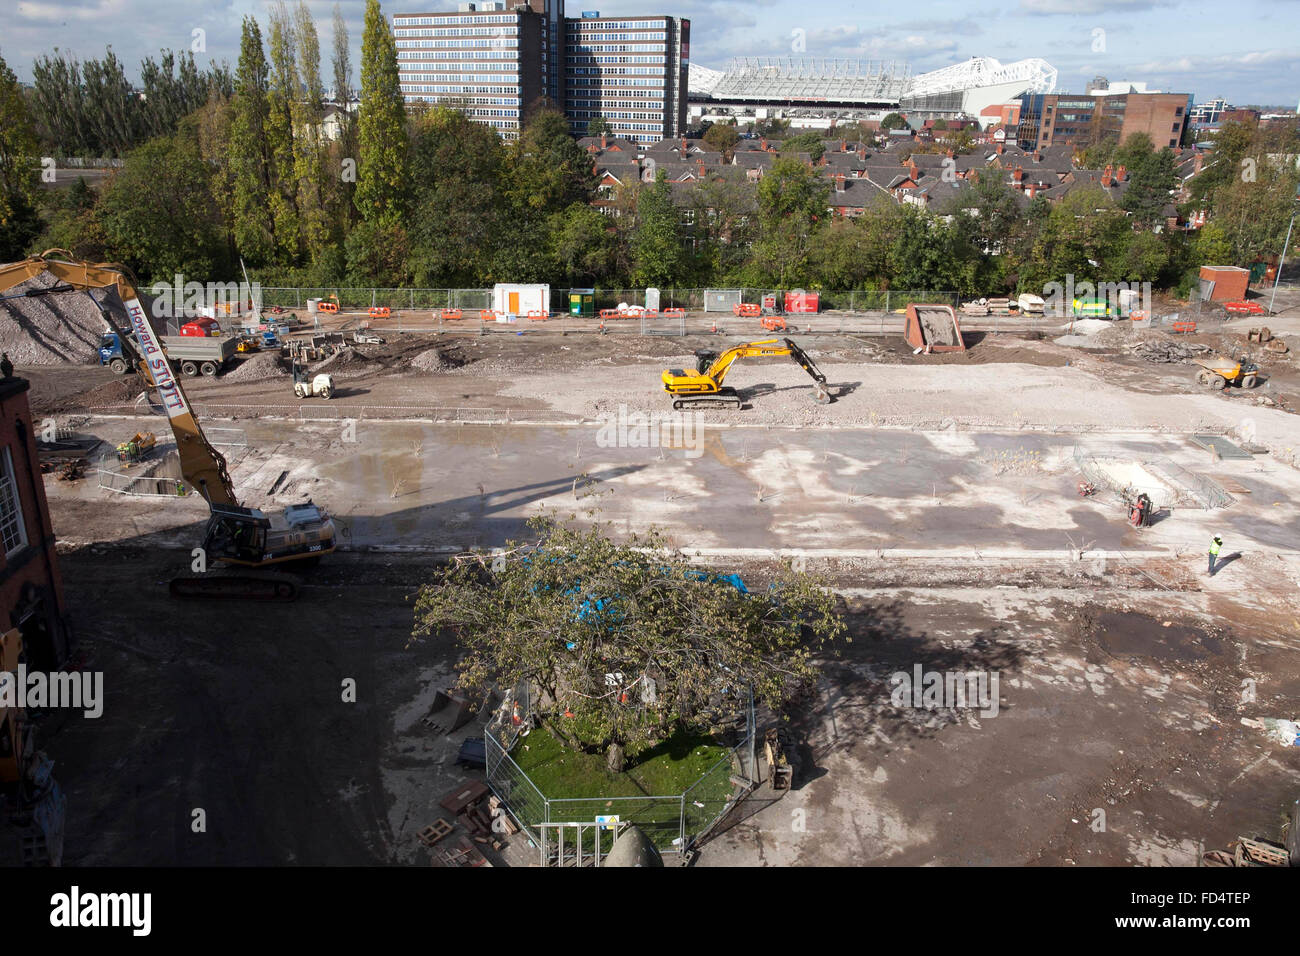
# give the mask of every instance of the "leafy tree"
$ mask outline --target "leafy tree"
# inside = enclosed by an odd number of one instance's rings
[[[412,213],[410,217],[411,269],[420,286],[473,287],[486,282],[490,263],[512,223],[500,191],[505,159],[500,139],[492,128],[471,121],[462,111],[439,105],[419,118],[412,144]]]
[[[631,238],[631,251],[633,266],[633,282],[639,286],[673,286],[681,279],[685,271],[686,255],[679,233],[680,214],[673,200],[672,189],[663,170],[659,170],[654,183],[641,187],[637,200],[637,220],[636,229]]]
[[[343,175],[345,159],[354,165],[358,152],[356,124],[349,107],[352,90],[352,68],[350,59],[349,32],[340,7],[336,2],[333,11],[333,45],[332,68],[335,99],[340,110],[341,136],[328,150],[326,161],[329,174],[326,180],[329,184],[328,203],[335,232],[336,245],[344,230],[356,215],[354,177]]]
[[[1209,220],[1197,232],[1193,247],[1193,255],[1196,265],[1220,265],[1234,261],[1232,242],[1222,222],[1218,220]]]
[[[569,287],[601,283],[610,277],[620,256],[616,247],[618,236],[608,218],[598,210],[587,204],[577,203],[553,217],[549,231],[552,241],[551,255],[558,267],[557,272]]]
[[[814,163],[820,160],[825,152],[825,146],[820,133],[814,130],[810,130],[788,138],[781,143],[780,152],[784,154],[808,153]]]
[[[932,131],[937,132],[944,132],[949,129],[949,125],[945,119],[941,118],[936,118],[931,126]]]
[[[345,245],[346,267],[346,280],[351,286],[367,286],[398,287],[410,283],[408,235],[403,225],[364,220],[349,230]]]
[[[540,214],[544,217],[564,209],[576,202],[590,202],[595,196],[597,181],[591,158],[569,133],[568,122],[563,113],[549,108],[535,109],[521,131],[519,138],[510,144],[507,155],[509,172],[506,190],[512,204],[522,215]]]
[[[1213,213],[1213,197],[1221,188],[1241,179],[1243,171],[1243,160],[1250,159],[1255,133],[1247,124],[1235,123],[1223,123],[1215,136],[1213,153],[1204,163],[1201,172],[1192,178],[1189,184],[1189,200],[1194,209],[1207,204]]]
[[[819,236],[829,221],[829,183],[815,170],[792,157],[779,157],[758,186],[760,236],[754,245],[754,264],[783,289],[809,281],[808,262]]]
[[[81,78],[81,65],[70,53],[53,57],[45,54],[36,58],[33,64],[34,87],[31,103],[32,113],[42,139],[56,152],[71,155],[85,155],[99,153],[99,148],[90,126]]]
[[[416,603],[416,640],[450,630],[462,649],[459,683],[466,690],[523,685],[532,687],[536,715],[559,737],[592,752],[605,751],[610,771],[622,771],[625,758],[666,739],[680,725],[697,732],[718,731],[740,711],[748,688],[762,705],[777,710],[818,675],[816,661],[846,630],[835,612],[834,596],[816,579],[783,569],[768,590],[749,594],[692,567],[656,533],[631,537],[622,545],[609,540],[599,527],[579,532],[553,523],[535,522],[539,539],[530,548],[512,544],[489,572],[487,562],[458,560],[422,589]]]
[[[305,0],[300,0],[294,11],[293,33],[297,43],[296,55],[301,95],[294,98],[294,176],[297,184],[296,203],[301,219],[305,250],[313,261],[319,261],[335,232],[331,229],[327,167],[329,159],[322,126],[324,93],[321,75],[319,39],[315,23]]]
[[[124,155],[137,140],[139,102],[121,64],[110,47],[102,60],[87,60],[82,69],[85,88],[86,115],[95,140],[108,155],[120,157]]]
[[[237,250],[252,265],[261,265],[273,261],[278,246],[273,219],[269,212],[274,179],[271,144],[269,140],[270,106],[268,99],[268,74],[260,29],[255,19],[247,17],[243,20],[240,53],[236,74],[229,131],[228,148],[233,240]]]
[[[602,116],[597,116],[589,119],[586,125],[586,135],[596,137],[603,135],[607,135],[612,132],[612,128],[606,119]]]
[[[1163,220],[1165,207],[1171,202],[1171,193],[1177,182],[1174,154],[1167,147],[1157,151],[1153,150],[1144,155],[1134,156],[1136,167],[1129,167],[1129,180],[1121,201],[1121,208],[1133,214],[1134,221],[1140,226],[1149,227]]]
[[[400,89],[395,41],[377,0],[367,0],[362,41],[361,84],[361,100],[359,120],[359,161],[355,194],[355,205],[365,220],[390,225],[400,222],[406,210],[408,174],[408,144],[404,100]]]
[[[301,256],[302,241],[295,156],[296,121],[302,118],[301,108],[296,105],[302,94],[295,56],[295,42],[293,22],[284,0],[279,0],[272,8],[270,20],[270,72],[268,92],[268,119],[266,128],[270,150],[271,172],[270,208],[277,244],[277,260],[286,264],[297,264]]]
[[[23,257],[27,244],[39,233],[40,225],[37,211],[38,181],[38,158],[36,137],[17,78],[0,56],[0,262],[9,262]]]
[[[887,132],[893,130],[907,128],[908,124],[905,118],[900,114],[896,112],[891,112],[882,119],[880,125],[881,130]]]
[[[734,127],[721,124],[713,124],[703,134],[703,142],[727,158],[731,156],[740,139],[739,134]]]
[[[229,267],[218,210],[206,185],[211,172],[200,151],[196,122],[186,119],[176,133],[151,140],[129,153],[124,165],[105,188],[97,210],[112,259],[129,264],[146,283],[152,279],[169,278],[177,273],[201,278],[225,272]]]

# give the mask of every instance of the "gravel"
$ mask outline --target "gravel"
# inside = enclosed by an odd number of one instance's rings
[[[238,367],[227,372],[223,377],[224,382],[254,382],[273,377],[288,375],[291,371],[289,363],[281,358],[279,354],[274,352],[262,352],[245,359]]]
[[[420,353],[411,360],[410,366],[417,371],[432,372],[441,372],[453,370],[465,364],[454,359],[444,350],[440,348],[433,348]]]
[[[97,349],[105,324],[96,301],[88,294],[78,292],[0,301],[0,347],[16,366],[98,363]],[[48,273],[42,273],[6,291],[6,295],[55,286],[59,281]]]

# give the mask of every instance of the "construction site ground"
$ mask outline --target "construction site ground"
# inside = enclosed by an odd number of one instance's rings
[[[748,407],[672,417],[659,370],[694,366],[693,351],[764,336],[736,320],[723,336],[554,335],[403,336],[332,359],[336,398],[298,402],[269,355],[248,375],[187,382],[190,398],[217,430],[244,503],[272,509],[311,498],[337,516],[344,549],[304,575],[303,595],[292,605],[175,602],[165,581],[187,568],[207,510],[198,497],[140,497],[104,491],[96,467],[78,482],[46,480],[82,667],[105,671],[104,717],[46,716],[41,738],[69,795],[67,863],[427,863],[415,833],[437,816],[437,802],[466,775],[452,764],[465,731],[443,738],[419,723],[436,691],[452,681],[456,650],[441,639],[408,647],[414,593],[446,552],[524,537],[532,514],[605,521],[615,534],[657,526],[689,554],[760,584],[776,561],[791,559],[828,576],[845,598],[854,640],[829,662],[819,690],[796,708],[795,784],[784,796],[761,787],[702,849],[700,864],[995,863],[1187,865],[1241,835],[1275,835],[1281,812],[1300,792],[1300,749],[1283,747],[1241,719],[1293,718],[1300,687],[1300,471],[1300,381],[1293,354],[1266,354],[1233,323],[1175,341],[1258,355],[1265,377],[1259,389],[1209,392],[1185,362],[1154,364],[1128,348],[1139,332],[1116,324],[1084,347],[1035,336],[975,335],[969,353],[915,356],[895,337],[795,335],[826,372],[834,404],[813,404],[809,379],[789,360],[740,362],[729,377]],[[158,474],[165,474],[170,434],[128,381],[85,365],[30,368],[34,414],[113,446],[145,427],[160,434]],[[996,670],[1001,680],[999,714],[894,707],[888,676],[920,664],[927,671]],[[1115,491],[1080,497],[1081,461],[1150,484],[1158,511],[1152,527],[1134,530]],[[1217,457],[1190,437],[1216,433],[1257,452],[1243,459]],[[1225,566],[1210,579],[1204,551],[1212,535],[1223,534]],[[1200,477],[1231,495],[1224,507],[1204,508]],[[529,861],[518,837],[503,863]],[[357,702],[343,702],[346,679],[356,680]],[[193,832],[194,810],[206,811],[206,832]]]

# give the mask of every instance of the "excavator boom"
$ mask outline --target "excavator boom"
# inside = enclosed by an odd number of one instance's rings
[[[62,283],[47,289],[30,289],[24,295],[28,297],[103,289],[116,291],[126,311],[127,324],[119,324],[112,309],[101,307],[101,312],[125,347],[130,349],[141,373],[156,392],[176,439],[181,471],[186,480],[211,504],[239,505],[224,457],[208,442],[194,414],[179,380],[166,356],[135,288],[133,279],[124,267],[108,264],[95,265],[50,258],[51,254],[65,250],[48,250],[38,256],[0,267],[0,294],[47,271]]]

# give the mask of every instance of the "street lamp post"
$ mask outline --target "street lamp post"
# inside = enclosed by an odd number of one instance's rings
[[[1293,205],[1293,213],[1289,223],[1287,235],[1279,262],[1274,286],[1270,298],[1269,312],[1272,313],[1278,285],[1280,281],[1296,215],[1300,210],[1300,190],[1297,190],[1296,204]]]

